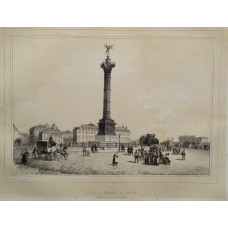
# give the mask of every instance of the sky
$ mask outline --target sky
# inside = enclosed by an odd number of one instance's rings
[[[111,117],[119,125],[127,126],[130,130],[132,139],[136,139],[145,134],[153,132],[160,141],[173,137],[176,141],[180,135],[210,136],[211,94],[212,62],[213,64],[212,41],[208,39],[166,39],[158,38],[154,39],[140,38],[129,39],[80,38],[70,37],[66,38],[56,37],[15,37],[13,44],[13,88],[14,122],[17,128],[22,132],[28,132],[30,127],[40,124],[54,123],[62,130],[71,130],[77,126],[91,122],[95,124],[102,118],[103,108],[103,96],[104,74],[99,64],[106,58],[104,44],[115,44],[114,49],[110,50],[110,57],[117,65],[112,71],[111,88]]]

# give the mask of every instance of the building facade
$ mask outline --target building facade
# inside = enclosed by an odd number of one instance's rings
[[[180,147],[189,148],[201,149],[206,148],[210,148],[210,145],[208,137],[197,137],[193,135],[184,135],[186,136],[181,136],[179,137],[179,141]]]
[[[37,141],[42,139],[41,132],[51,127],[47,124],[44,125],[40,124],[40,125],[35,126],[29,129],[29,145],[35,145]]]
[[[73,130],[73,145],[78,146],[85,146],[89,144],[89,142],[95,141],[95,136],[97,135],[98,131],[98,126],[95,125],[91,123],[89,124],[84,124],[78,127],[75,127]]]
[[[41,137],[41,140],[48,141],[50,137],[51,135],[53,139],[53,142],[54,140],[57,144],[58,145],[63,144],[63,132],[60,131],[57,126],[53,124],[52,127],[44,130],[40,133]]]
[[[179,141],[180,147],[189,148],[187,147],[195,146],[195,145],[197,141],[197,140],[196,136],[192,135],[187,135],[183,136],[179,136]]]
[[[120,145],[121,144],[126,145],[131,143],[130,135],[130,131],[127,127],[123,126],[118,126],[115,128],[115,132],[118,137]]]
[[[63,134],[63,145],[72,146],[73,142],[73,135],[72,131],[66,130],[68,131],[64,131]]]
[[[197,137],[197,142],[200,144],[204,143],[208,143],[208,139],[209,141],[208,137]]]
[[[43,140],[48,141],[51,135],[52,135],[53,140],[58,144],[62,144],[64,145],[71,146],[73,141],[73,133],[70,131],[63,131],[59,130],[57,126],[54,124],[51,126],[47,124],[43,125],[40,124],[29,129],[29,144],[32,145],[36,145],[37,141],[39,140]]]
[[[19,146],[28,145],[29,139],[29,137],[27,133],[21,133],[13,123],[13,134],[14,146],[18,147]]]
[[[84,124],[80,126],[73,129],[73,145],[78,146],[89,146],[93,144],[97,144],[97,146],[101,146],[99,144],[99,139],[97,142],[97,137],[99,137],[98,133],[100,128],[96,125],[91,123],[89,124]],[[114,147],[118,147],[119,143],[123,145],[129,144],[131,142],[130,137],[130,131],[127,127],[123,126],[119,127],[115,127],[115,135],[111,136],[109,135],[105,136],[106,138],[106,144],[102,146],[108,147],[110,146]],[[107,138],[110,137],[115,137],[115,139],[111,138]]]

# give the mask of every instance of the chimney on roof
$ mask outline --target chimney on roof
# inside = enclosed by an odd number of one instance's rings
[[[55,130],[57,129],[57,126],[54,124],[52,124],[52,129]]]

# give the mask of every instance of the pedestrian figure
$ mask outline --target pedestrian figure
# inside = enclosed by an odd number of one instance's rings
[[[95,148],[95,153],[98,153],[97,145],[95,143],[94,150]]]
[[[149,156],[146,151],[144,155],[145,160],[145,164],[149,164]]]
[[[91,148],[91,152],[94,153],[94,146],[92,144]]]
[[[49,147],[55,146],[56,144],[56,143],[53,139],[52,135],[50,135],[49,140]]]
[[[30,154],[29,153],[26,148],[25,148],[24,152],[21,153],[22,159],[21,158],[21,163],[27,165],[28,163],[28,158]]]
[[[87,148],[83,147],[83,151],[81,152],[83,152],[83,156],[86,156],[86,149]]]
[[[139,158],[139,154],[137,150],[136,150],[134,154],[135,162],[134,162],[135,164],[137,160],[137,164],[139,161],[138,160]]]
[[[150,154],[150,164],[153,165],[154,163],[154,154]]]
[[[163,158],[163,156],[161,152],[159,154],[159,164],[162,164]]]
[[[113,157],[112,165],[115,166],[116,165],[117,167],[118,163],[118,155],[116,154],[114,154]]]
[[[32,154],[32,158],[33,156],[36,160],[36,153],[38,152],[37,149],[36,145],[33,149]]]
[[[185,154],[186,156],[185,151],[184,149],[181,154],[182,156],[182,160],[185,160]]]
[[[158,159],[158,155],[157,152],[154,156],[154,165],[159,165],[157,161]]]

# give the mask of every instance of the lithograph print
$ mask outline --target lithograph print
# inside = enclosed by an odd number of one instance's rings
[[[72,183],[82,182],[123,183],[189,183],[218,183],[224,164],[219,159],[219,155],[223,156],[223,137],[219,132],[225,121],[220,107],[223,97],[221,81],[223,54],[224,30],[195,29],[104,29],[100,28],[94,29],[21,29],[2,29],[2,46],[4,46],[4,103],[5,117],[4,134],[5,138],[4,163],[4,177],[7,181],[26,183],[55,181],[64,183],[70,179]],[[129,190],[123,197],[138,194]],[[94,191],[87,189],[87,196]],[[119,198],[113,193],[115,198]]]

